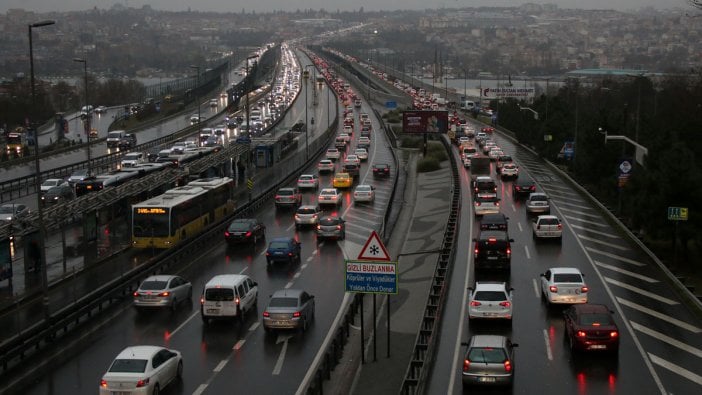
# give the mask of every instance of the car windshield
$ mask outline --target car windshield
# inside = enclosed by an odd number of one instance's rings
[[[609,315],[602,313],[589,313],[587,314],[581,314],[579,318],[579,323],[582,325],[596,325],[594,326],[603,325],[612,325]]]
[[[269,303],[269,307],[296,307],[298,306],[298,302],[297,298],[289,297],[275,297],[271,299]]]
[[[555,218],[542,218],[539,222],[540,225],[557,225],[559,224],[559,220]]]
[[[507,359],[504,350],[500,348],[485,347],[483,348],[471,348],[468,354],[467,359],[474,363],[503,363]]]
[[[85,169],[81,170],[78,170],[72,173],[73,178],[74,177],[78,177],[87,175],[87,170]]]
[[[379,164],[378,165],[374,165],[374,167],[380,169],[384,169],[388,167],[387,165]]]
[[[320,221],[320,225],[336,225],[338,222],[339,224],[339,219],[335,217],[325,217],[327,218],[322,218]]]
[[[279,190],[278,193],[278,195],[292,195],[294,194],[292,190]]]
[[[116,359],[113,363],[108,372],[125,373],[143,373],[145,372],[148,360],[142,359]]]
[[[555,283],[582,283],[582,278],[580,274],[574,273],[563,273],[559,274],[554,274],[553,278]]]
[[[0,213],[3,214],[10,214],[14,213],[14,207],[12,206],[4,206],[0,207]]]
[[[242,222],[234,222],[230,224],[229,229],[231,231],[244,231],[249,229],[249,224],[250,223],[241,221]]]
[[[288,243],[284,242],[277,242],[273,241],[275,242],[271,242],[269,248],[272,249],[287,249],[288,247]]]
[[[163,280],[147,280],[149,281],[144,281],[140,287],[141,290],[161,290],[166,288],[167,286],[167,281]]]
[[[229,288],[210,288],[205,291],[205,299],[209,301],[234,301],[234,293],[233,289]]]
[[[530,200],[533,201],[545,201],[547,200],[546,196],[540,195],[534,195],[536,196],[532,196]]]
[[[316,213],[316,210],[313,208],[301,208],[297,210],[298,214],[312,214]]]
[[[474,296],[474,300],[489,301],[503,301],[507,299],[505,293],[501,291],[476,291]]]
[[[329,191],[323,190],[320,194],[320,195],[325,196],[334,196],[337,194],[333,191]]]
[[[476,196],[475,200],[476,202],[485,203],[496,203],[498,200],[498,198],[493,196],[492,197],[490,196],[480,195],[480,194]]]
[[[368,186],[358,186],[356,189],[356,191],[361,192],[370,192],[371,190],[372,189]]]

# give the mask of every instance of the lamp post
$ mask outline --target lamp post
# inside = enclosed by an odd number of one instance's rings
[[[243,92],[246,96],[246,105],[245,103],[246,108],[247,136],[250,142],[251,134],[250,116],[249,93],[249,85],[253,83],[249,78],[249,60],[258,58],[256,55],[251,55],[246,58],[245,64],[246,70],[245,69],[246,74],[245,78],[246,78],[244,86],[244,92]]]
[[[37,197],[39,230],[38,255],[38,261],[33,262],[34,266],[38,263],[41,271],[41,279],[43,299],[43,309],[46,320],[50,317],[48,294],[48,280],[45,253],[45,244],[44,237],[46,232],[43,217],[43,206],[41,197],[40,178],[39,145],[38,132],[34,129],[34,137],[35,153],[34,157],[35,163],[35,189]],[[28,25],[30,69],[30,76],[32,107],[32,117],[36,109],[36,101],[33,52],[32,29],[55,24],[54,20],[46,20]]]
[[[305,136],[306,156],[306,160],[310,159],[309,158],[309,154],[308,133],[308,109],[309,105],[308,101],[308,97],[307,90],[308,92],[309,79],[305,84]],[[309,64],[305,66],[305,71],[309,67],[315,68],[314,64]]]
[[[190,67],[191,69],[195,69],[197,73],[196,82],[195,92],[196,94],[196,99],[198,106],[198,121],[197,119],[198,131],[199,132],[200,132],[201,113],[201,106],[199,94],[200,78],[200,66],[192,65]],[[198,141],[200,141],[199,133],[198,132]]]
[[[83,58],[74,58],[73,60],[74,62],[83,63],[84,69],[84,87],[85,95],[86,117],[84,121],[84,126],[87,142],[87,176],[91,176],[91,157],[90,134],[91,128],[92,112],[90,108],[88,96],[88,87],[87,60]]]

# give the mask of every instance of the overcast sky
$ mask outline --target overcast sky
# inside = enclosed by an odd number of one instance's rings
[[[346,11],[357,10],[361,7],[369,11],[407,9],[419,10],[423,9],[490,6],[504,7],[527,3],[549,3],[556,4],[561,8],[598,9],[633,10],[648,6],[660,9],[667,8],[690,8],[685,0],[535,0],[530,1],[524,0],[118,0],[0,0],[0,13],[5,13],[8,9],[19,8],[36,12],[85,10],[93,8],[108,9],[117,3],[136,8],[149,3],[156,10],[183,11],[190,9],[195,11],[236,12],[247,11],[265,12],[275,10],[292,11],[309,8],[316,9],[324,8],[329,11],[341,10]]]

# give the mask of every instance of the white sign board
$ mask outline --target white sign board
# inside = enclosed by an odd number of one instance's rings
[[[533,98],[535,95],[535,88],[531,87],[502,87],[498,88],[483,88],[481,93],[481,97],[485,99],[514,98]]]

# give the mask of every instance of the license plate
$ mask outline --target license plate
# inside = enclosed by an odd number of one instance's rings
[[[496,317],[497,315],[497,313],[484,313],[482,314],[486,317]]]
[[[494,382],[497,380],[493,377],[480,377],[479,380],[479,382],[483,382],[490,383]]]
[[[275,321],[275,324],[278,325],[283,326],[281,325],[285,325],[288,323],[285,321]]]
[[[207,313],[217,313],[220,311],[217,309],[207,309]]]
[[[276,252],[273,254],[277,255],[281,255],[284,253],[282,252]]]
[[[489,260],[496,260],[499,258],[495,256],[490,256],[486,258]]]
[[[605,345],[593,345],[589,346],[589,349],[605,349],[608,347]]]

